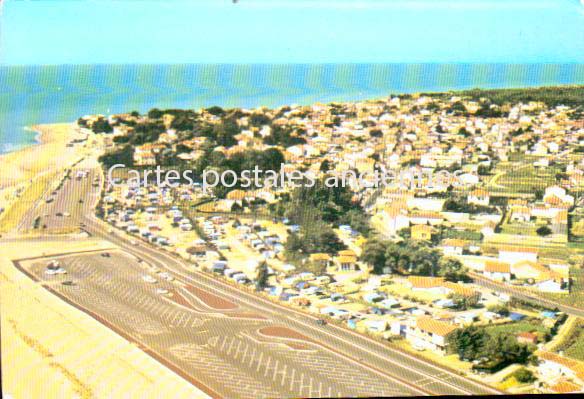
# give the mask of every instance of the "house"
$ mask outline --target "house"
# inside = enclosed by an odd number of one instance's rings
[[[409,218],[407,215],[407,210],[398,205],[392,205],[384,208],[381,213],[381,218],[386,232],[391,234],[395,233],[401,229],[409,227]]]
[[[570,206],[574,205],[574,197],[566,194],[566,190],[558,186],[552,186],[546,188],[543,198],[544,203],[555,204],[560,203]]]
[[[530,344],[534,345],[537,344],[538,340],[538,336],[535,334],[531,332],[519,332],[516,337],[518,342],[521,343],[526,344]]]
[[[451,299],[441,299],[433,302],[434,306],[444,309],[447,308],[453,308],[456,306],[455,302]]]
[[[439,320],[434,319],[428,316],[421,316],[416,319],[414,326],[408,326],[406,333],[406,339],[411,342],[413,347],[417,349],[428,349],[442,354],[446,354],[448,346],[448,338],[458,329],[455,325]]]
[[[414,225],[411,229],[411,238],[415,240],[424,240],[428,241],[431,240],[434,229],[431,226],[427,225]]]
[[[330,255],[325,253],[314,253],[309,256],[309,262],[313,264],[318,266],[327,268],[327,267],[331,266],[331,260],[332,260]]]
[[[511,264],[526,260],[534,262],[537,262],[538,256],[538,251],[536,248],[526,247],[516,247],[507,246],[499,248],[499,261],[504,262]]]
[[[481,292],[464,285],[463,283],[457,283],[446,281],[443,286],[450,291],[450,293],[458,295],[464,297],[468,298],[473,297],[477,297],[479,300],[481,296]]]
[[[237,202],[241,205],[243,200],[246,198],[246,192],[242,190],[238,189],[231,191],[227,193],[226,198],[228,200],[236,201]]]
[[[482,189],[477,189],[470,192],[467,197],[467,202],[470,204],[482,206],[489,206],[490,200],[490,196],[488,192],[486,190]]]
[[[519,206],[512,206],[510,210],[510,216],[509,220],[513,222],[521,222],[526,223],[530,221],[531,217],[531,212],[528,206],[521,206],[517,205]]]
[[[387,321],[385,320],[367,320],[365,323],[367,329],[372,332],[383,332],[387,330]]]
[[[410,215],[410,222],[415,225],[416,224],[422,224],[426,225],[429,224],[433,226],[442,223],[443,219],[439,212],[425,211],[413,211]]]
[[[462,255],[465,248],[468,246],[469,242],[465,240],[457,239],[444,239],[441,246],[443,253],[448,256],[458,255]]]
[[[457,315],[454,320],[455,323],[461,326],[469,326],[473,324],[478,318],[478,316],[473,312],[468,312],[466,313],[462,313]]]
[[[412,291],[423,291],[431,293],[438,295],[446,295],[451,291],[445,287],[445,279],[442,277],[411,276],[408,277],[408,278],[407,284]]]
[[[334,263],[337,267],[337,271],[355,271],[359,269],[357,265],[357,259],[356,255],[346,255],[338,254],[340,255],[334,258]]]
[[[532,279],[536,281],[542,280],[550,276],[551,271],[544,266],[536,262],[525,260],[516,263],[511,266],[511,272],[515,278],[522,279]]]
[[[544,350],[536,352],[536,354],[540,361],[538,368],[539,374],[546,376],[547,381],[553,381],[562,378],[570,379],[572,382],[581,386],[584,384],[584,362],[562,356],[562,355]]]
[[[485,261],[485,267],[483,273],[486,277],[496,280],[503,281],[511,281],[511,271],[510,264],[505,262],[497,261],[493,260]]]
[[[555,279],[551,279],[543,281],[537,284],[538,290],[542,292],[557,293],[569,293],[569,281],[564,281],[567,279],[557,278]]]
[[[549,390],[554,393],[558,393],[563,394],[572,393],[583,392],[583,387],[568,380],[564,378],[560,378],[553,384],[549,386]]]
[[[374,303],[382,301],[382,300],[386,298],[382,295],[376,292],[373,292],[363,295],[363,299],[367,302],[370,303]]]

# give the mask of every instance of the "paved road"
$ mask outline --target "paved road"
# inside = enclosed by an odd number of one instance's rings
[[[94,179],[100,177],[93,161],[87,159],[71,169],[69,178],[64,179],[62,186],[53,192],[46,193],[23,217],[18,226],[18,230],[20,233],[34,231],[35,218],[40,217],[38,225],[38,231],[47,234],[71,230],[79,227],[79,221],[86,215],[93,212],[93,206],[99,195],[99,186],[94,185]],[[87,171],[88,175],[83,178],[77,178],[77,172]],[[45,202],[49,198],[53,200],[49,203]]]
[[[548,300],[531,293],[525,291],[524,289],[513,287],[503,283],[497,282],[481,276],[475,273],[471,273],[476,284],[486,287],[498,292],[505,293],[509,295],[533,304],[548,307],[552,309],[557,308],[561,311],[574,316],[584,317],[584,309],[574,308],[576,307],[560,304],[554,301]]]
[[[96,313],[104,322],[122,334],[126,333],[149,353],[158,355],[174,369],[200,379],[218,396],[236,397],[278,396],[340,396],[448,394],[452,395],[497,394],[496,390],[354,332],[331,325],[323,327],[316,325],[315,317],[283,306],[225,283],[197,270],[187,262],[161,250],[140,242],[133,244],[124,235],[112,234],[109,226],[95,218],[91,212],[82,209],[78,212],[71,212],[70,225],[86,224],[85,229],[91,234],[117,244],[123,251],[173,275],[178,283],[195,287],[235,303],[244,311],[265,316],[267,320],[242,320],[202,314],[168,303],[137,277],[144,267],[121,253],[107,258],[84,255],[72,258],[70,275],[81,282],[77,287],[54,285],[55,292],[87,311]],[[254,342],[257,327],[265,324],[285,326],[306,336],[312,341],[311,351],[294,351],[289,348]],[[90,187],[84,192],[80,186],[88,182],[71,180],[72,185],[61,193],[59,203],[67,209],[74,206],[79,199],[67,193],[86,193],[84,207],[96,201],[96,191]],[[261,352],[267,360],[250,357],[241,353],[244,347]],[[49,231],[59,225],[60,219],[47,218]],[[33,264],[31,270],[38,275],[38,264]],[[49,208],[54,205],[42,203],[39,209]],[[169,321],[170,313],[180,316]]]

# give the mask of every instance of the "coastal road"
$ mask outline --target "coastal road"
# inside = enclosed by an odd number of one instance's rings
[[[334,325],[318,326],[314,316],[283,306],[255,294],[244,291],[197,270],[193,265],[178,257],[117,232],[111,233],[111,227],[89,212],[71,213],[71,225],[83,222],[88,233],[116,244],[122,250],[108,258],[84,257],[72,259],[70,276],[80,281],[76,288],[60,285],[46,286],[64,299],[92,315],[186,378],[201,384],[214,396],[330,396],[352,396],[386,395],[390,396],[495,394],[502,393],[495,389],[370,338]],[[165,298],[146,290],[144,281],[136,280],[143,263],[172,274],[179,286],[190,287],[234,304],[243,312],[263,316],[262,320],[238,319],[230,320],[228,316],[216,317],[189,309],[175,320],[180,326],[168,322],[164,312],[176,311],[180,304],[165,304]],[[285,328],[304,337],[310,350],[284,348],[258,341],[259,329],[268,326]],[[263,359],[254,368],[237,363],[244,356],[231,347],[228,354],[222,352],[226,345],[261,350],[269,357],[271,366],[261,366]],[[88,189],[84,203],[95,203],[95,190]],[[127,320],[142,321],[145,331],[136,331],[134,322],[127,324]],[[72,179],[72,192],[84,192],[73,186],[85,183]],[[277,367],[276,372],[288,377],[276,377],[268,367]],[[305,377],[299,381],[295,377],[302,370],[307,370]],[[197,326],[184,326],[185,320],[203,324]],[[97,273],[98,282],[91,283],[94,277],[87,277],[90,272]],[[85,288],[84,295],[74,294],[79,287]],[[41,278],[33,264],[30,272]],[[69,195],[68,204],[73,205],[76,198]],[[229,385],[227,381],[238,382],[238,388]],[[108,267],[108,259],[115,263],[115,268]],[[201,331],[201,336],[194,339],[196,331]],[[137,266],[131,259],[141,259]]]
[[[91,160],[86,160],[71,169],[69,177],[64,179],[61,187],[45,194],[23,217],[18,227],[19,233],[30,232],[36,230],[42,234],[49,234],[61,232],[69,232],[79,227],[79,222],[86,215],[93,212],[95,202],[98,198],[100,190],[99,185],[94,184],[94,179],[100,179],[100,172],[95,166],[95,162]],[[78,173],[87,172],[85,177],[77,177]],[[34,224],[37,217],[39,218],[38,227],[35,229]],[[51,202],[45,201],[51,198]]]
[[[507,294],[516,298],[536,305],[549,307],[550,309],[556,308],[565,313],[571,315],[584,318],[584,309],[577,308],[572,306],[565,305],[546,299],[540,297],[521,288],[515,287],[499,282],[491,280],[476,273],[470,273],[473,279],[475,284],[480,285],[498,292]]]

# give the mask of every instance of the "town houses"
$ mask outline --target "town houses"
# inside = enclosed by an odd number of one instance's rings
[[[365,101],[250,109],[152,110],[146,116],[124,114],[108,119],[113,127],[110,151],[102,159],[103,165],[127,155],[128,167],[146,168],[161,164],[199,172],[232,170],[237,175],[258,165],[301,178],[276,185],[261,179],[259,187],[246,187],[238,176],[231,187],[204,188],[201,181],[170,187],[137,188],[124,184],[108,186],[102,203],[104,218],[116,227],[185,258],[194,266],[241,287],[249,287],[289,306],[297,307],[348,328],[374,336],[433,359],[446,359],[478,375],[520,363],[541,380],[540,390],[547,392],[581,390],[583,382],[576,366],[558,353],[541,349],[554,339],[566,316],[563,312],[533,309],[490,287],[499,287],[531,297],[568,298],[575,285],[574,271],[583,263],[584,215],[579,209],[584,169],[584,127],[575,108],[541,101],[495,101],[487,96],[448,94],[405,95]],[[536,366],[523,359],[508,360],[488,351],[474,359],[459,347],[470,327],[486,334],[484,340],[496,340],[501,331],[510,331],[510,342],[544,361]],[[325,186],[326,180],[342,182],[341,187]],[[385,176],[384,184],[377,184],[375,173]],[[85,118],[88,128],[100,118]],[[554,380],[544,377],[554,371]]]

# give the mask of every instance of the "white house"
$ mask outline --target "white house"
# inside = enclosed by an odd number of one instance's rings
[[[411,342],[412,346],[417,349],[428,349],[442,354],[446,353],[448,345],[448,338],[457,330],[456,326],[443,321],[434,319],[428,316],[421,316],[416,319],[415,324],[407,327],[406,334],[406,339]]]
[[[552,381],[559,378],[565,377],[570,379],[581,386],[584,384],[584,362],[562,356],[553,352],[543,350],[536,353],[540,361],[538,366],[538,370],[541,375],[546,376],[546,381]]]
[[[574,197],[566,194],[566,190],[558,186],[553,186],[546,188],[543,199],[544,202],[548,203],[553,203],[553,197],[558,198],[561,202],[566,204],[573,205],[574,203]]]
[[[477,189],[470,192],[467,197],[467,203],[482,206],[488,206],[490,202],[490,196],[488,192],[486,190],[482,189]]]
[[[503,247],[499,249],[499,260],[510,264],[514,264],[518,262],[528,260],[526,261],[537,262],[538,257],[538,253],[536,248],[526,247]]]
[[[568,286],[567,284],[563,283],[561,279],[551,279],[540,282],[537,285],[538,290],[542,292],[557,293],[569,293]]]
[[[498,261],[489,261],[485,262],[485,267],[483,273],[485,276],[494,280],[503,281],[511,281],[511,271],[510,264],[505,262]]]

